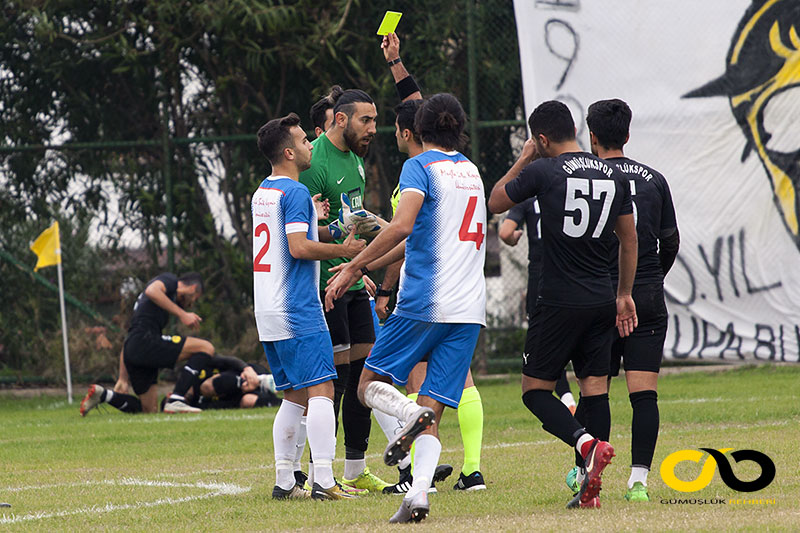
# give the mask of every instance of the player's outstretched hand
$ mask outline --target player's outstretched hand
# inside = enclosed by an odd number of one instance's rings
[[[381,45],[384,56],[387,62],[398,58],[399,56],[400,41],[396,33],[389,33],[383,37]]]
[[[344,295],[348,289],[360,279],[360,271],[354,269],[350,263],[346,263],[330,269],[331,272],[336,268],[336,273],[328,280],[325,292],[325,310],[330,311],[334,306],[334,301]]]
[[[330,204],[328,199],[321,200],[321,192],[312,197],[317,215],[317,220],[320,221],[325,220],[328,218],[330,211]]]
[[[628,337],[638,325],[638,318],[636,314],[636,310],[634,300],[629,294],[625,296],[618,296],[616,300],[617,311],[616,324],[620,337]]]
[[[355,234],[356,230],[354,226],[343,243],[344,251],[342,257],[353,258],[366,247],[366,241],[361,239],[355,239]]]
[[[182,324],[191,328],[195,329],[199,328],[200,323],[203,319],[196,314],[192,312],[184,312],[180,317]]]

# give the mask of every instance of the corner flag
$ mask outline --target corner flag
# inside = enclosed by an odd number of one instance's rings
[[[41,233],[30,247],[33,252],[37,254],[38,258],[34,271],[38,271],[39,268],[61,264],[61,259],[60,238],[58,221],[56,221],[48,228]]]
[[[52,225],[41,233],[30,247],[33,252],[37,254],[38,258],[34,271],[36,271],[40,268],[55,265],[58,267],[58,276],[59,298],[62,327],[62,331],[68,403],[72,404],[72,387],[67,332],[66,310],[64,300],[63,275],[62,268],[60,238],[58,221],[55,221]]]

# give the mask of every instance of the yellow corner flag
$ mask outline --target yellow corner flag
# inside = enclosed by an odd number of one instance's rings
[[[61,262],[61,256],[59,226],[57,221],[41,233],[30,247],[33,252],[37,254],[38,258],[34,271],[38,271],[39,268],[60,264]]]

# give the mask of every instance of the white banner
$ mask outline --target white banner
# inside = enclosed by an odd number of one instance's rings
[[[666,357],[733,361],[750,360],[798,362],[800,338],[800,249],[797,188],[800,172],[800,0],[681,0],[650,2],[627,0],[515,0],[526,111],[526,118],[538,103],[555,98],[566,103],[573,112],[581,145],[588,148],[585,114],[589,103],[605,98],[622,98],[634,110],[630,141],[625,148],[626,155],[656,168],[666,176],[674,198],[681,237],[680,254],[666,281],[670,319],[665,351]]]

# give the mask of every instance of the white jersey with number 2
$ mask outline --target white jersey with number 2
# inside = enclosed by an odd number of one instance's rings
[[[271,176],[264,180],[253,196],[251,204],[253,220],[253,262],[255,316],[260,341],[278,341],[327,330],[318,289],[319,281],[319,262],[294,258],[289,251],[287,235],[296,232],[303,232],[309,240],[318,240],[316,212],[308,189],[303,185],[287,177]]]

